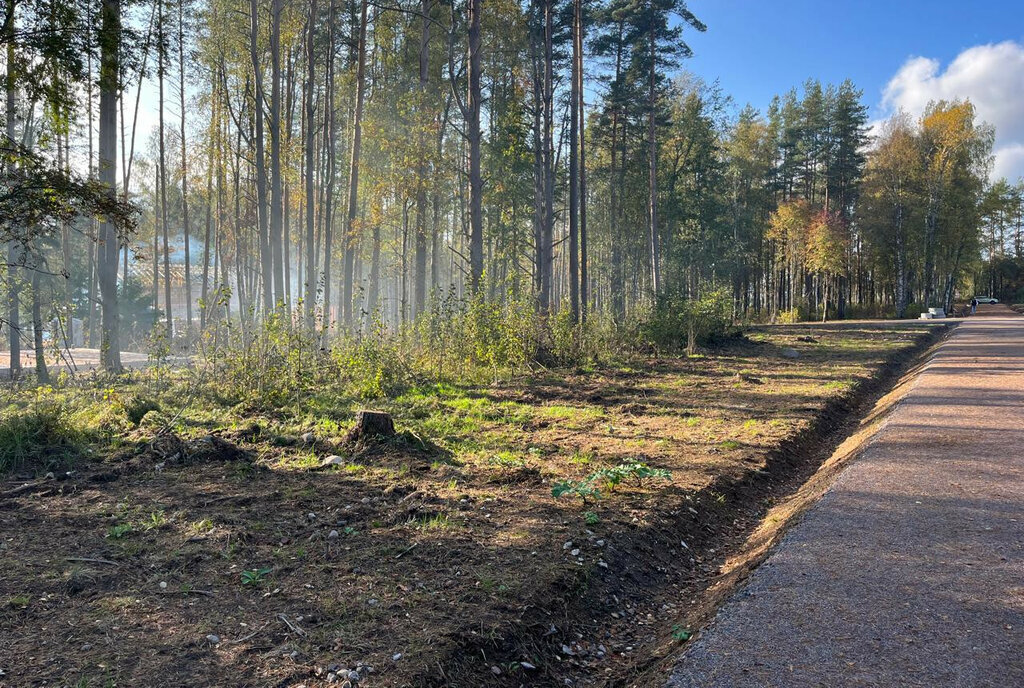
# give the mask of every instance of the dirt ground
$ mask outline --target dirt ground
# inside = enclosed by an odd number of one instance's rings
[[[389,442],[346,445],[341,437],[319,431],[311,441],[272,434],[263,420],[200,430],[190,437],[159,435],[113,447],[65,474],[9,476],[0,487],[0,685],[8,686],[412,686],[629,685],[646,682],[661,655],[685,642],[706,591],[773,502],[799,487],[870,399],[945,328],[940,324],[763,327],[705,357],[641,360],[630,366],[575,373],[549,372],[490,387],[442,390],[390,405],[401,435]],[[552,497],[552,486],[626,461],[671,471],[671,480],[625,481],[597,498]],[[318,467],[326,456],[339,456],[338,466]]]

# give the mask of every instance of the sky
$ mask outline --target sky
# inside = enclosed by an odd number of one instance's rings
[[[825,83],[839,83],[848,77],[862,90],[872,121],[877,122],[902,109],[916,117],[932,99],[970,98],[977,108],[979,118],[996,126],[994,178],[1024,176],[1024,0],[845,0],[688,0],[689,9],[709,27],[703,35],[689,30],[683,35],[695,54],[683,67],[708,81],[718,80],[726,94],[731,95],[740,107],[748,103],[763,110],[774,96],[815,77]]]

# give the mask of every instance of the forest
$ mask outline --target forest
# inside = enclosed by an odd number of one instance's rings
[[[253,333],[271,319],[282,319],[324,344],[375,330],[430,344],[420,333],[464,318],[475,307],[483,331],[530,320],[530,340],[512,345],[526,359],[551,351],[557,338],[601,343],[650,335],[658,346],[678,344],[696,329],[683,321],[785,321],[889,315],[914,317],[924,307],[950,304],[973,288],[1013,299],[1022,289],[1022,185],[988,181],[993,132],[966,102],[936,102],[916,121],[903,114],[872,124],[856,84],[808,82],[775,98],[765,113],[739,105],[718,87],[680,70],[690,52],[685,36],[707,28],[680,2],[544,2],[459,5],[432,0],[397,6],[355,2],[56,2],[10,0],[4,24],[6,121],[4,217],[7,343],[16,372],[24,349],[39,352],[79,320],[83,342],[104,352],[106,368],[119,369],[119,350],[147,351],[161,328],[163,345],[185,355],[224,326]],[[156,120],[152,131],[139,131],[140,111]]]
[[[992,179],[994,132],[968,99],[934,100],[923,112],[874,121],[858,84],[808,78],[757,109],[685,69],[695,34],[717,31],[679,0],[6,0],[0,43],[5,130],[0,143],[0,658],[0,680],[16,685],[423,686],[658,685],[666,666],[758,555],[743,549],[749,537],[763,550],[800,509],[801,487],[877,402],[950,328],[949,320],[917,320],[930,307],[961,315],[974,295],[1024,303],[1024,180]]]

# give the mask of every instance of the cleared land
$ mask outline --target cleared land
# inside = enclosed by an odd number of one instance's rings
[[[151,371],[134,373],[134,388],[69,388],[44,401],[36,392],[21,392],[5,412],[4,424],[37,429],[8,462],[17,465],[0,490],[0,658],[10,685],[324,685],[359,670],[363,686],[444,685],[595,685],[623,683],[684,642],[704,592],[775,499],[794,490],[828,454],[828,445],[861,404],[946,328],[942,323],[762,327],[704,357],[651,359],[587,370],[543,372],[488,386],[430,385],[373,405],[393,414],[400,434],[385,442],[347,444],[343,438],[361,401],[322,392],[276,412],[224,401],[217,394]],[[671,478],[628,476],[614,488],[595,477],[601,497],[552,496],[552,487],[633,461],[671,472]],[[43,403],[63,405],[81,427],[109,424],[117,432],[73,434],[57,425],[44,432],[22,418]],[[337,466],[319,467],[330,455],[341,457]]]

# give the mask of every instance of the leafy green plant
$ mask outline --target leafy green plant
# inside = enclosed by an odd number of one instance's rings
[[[168,520],[163,510],[158,510],[151,513],[145,521],[143,525],[145,530],[152,530],[160,528],[168,522]]]
[[[589,499],[596,499],[600,498],[600,491],[593,486],[590,480],[577,481],[569,480],[564,480],[555,483],[552,488],[552,497],[559,498],[567,495],[578,497],[587,505]]]
[[[671,481],[671,474],[668,470],[652,468],[645,463],[639,462],[626,462],[613,467],[600,469],[589,476],[588,480],[594,482],[603,482],[611,491],[626,479],[633,479],[638,487],[648,480],[660,480]]]
[[[567,495],[581,498],[585,504],[592,498],[600,498],[600,491],[594,484],[602,484],[612,491],[626,479],[633,479],[638,487],[648,480],[660,480],[671,481],[671,474],[668,470],[652,468],[643,462],[625,462],[613,467],[603,468],[593,472],[581,481],[567,480],[558,481],[553,485],[552,495],[557,498]]]
[[[128,523],[112,525],[108,530],[106,537],[112,539],[120,539],[132,533],[134,529],[132,525]]]
[[[240,581],[243,586],[257,587],[263,583],[267,574],[271,573],[272,569],[270,568],[260,568],[258,569],[245,570],[240,575]]]
[[[672,638],[677,641],[684,642],[688,640],[693,636],[692,632],[684,629],[678,624],[673,626],[672,631]]]
[[[589,511],[584,514],[584,520],[587,525],[595,525],[600,522],[600,518],[595,512]]]

